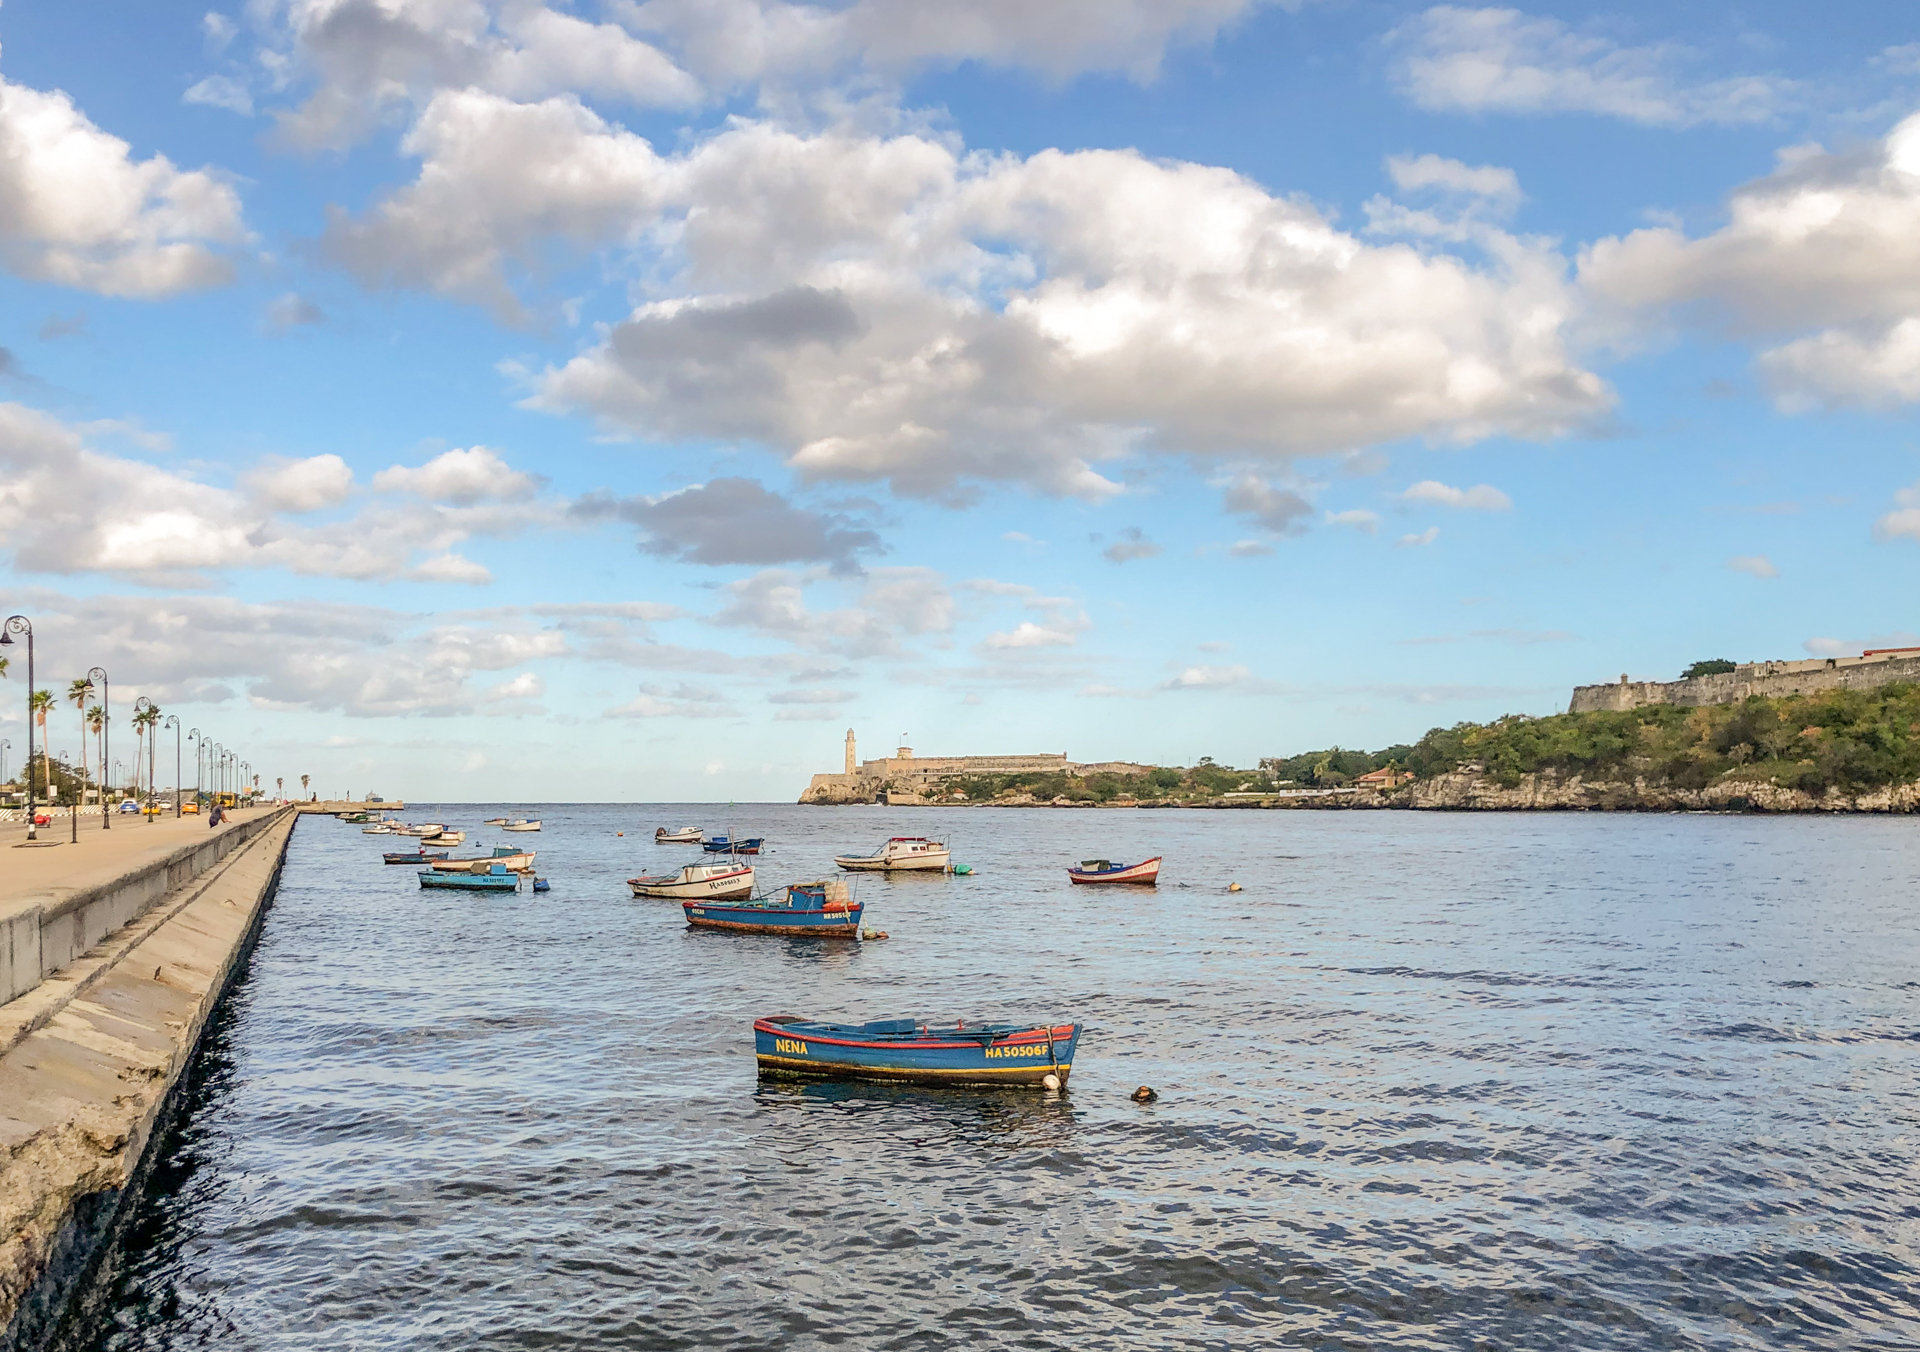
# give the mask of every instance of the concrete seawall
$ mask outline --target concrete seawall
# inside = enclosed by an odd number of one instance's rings
[[[126,873],[56,896],[8,903],[10,917],[38,916],[39,961],[67,954],[0,1009],[0,1352],[25,1352],[45,1346],[125,1219],[124,1201],[136,1194],[154,1141],[193,1059],[203,1028],[249,953],[271,898],[297,813],[281,808],[240,823],[199,843],[167,851]],[[29,928],[21,918],[10,926],[24,945]]]

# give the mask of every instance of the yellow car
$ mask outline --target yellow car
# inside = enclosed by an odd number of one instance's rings
[[[182,804],[181,812],[185,815],[198,815],[200,811],[200,805],[196,802],[187,802]]]

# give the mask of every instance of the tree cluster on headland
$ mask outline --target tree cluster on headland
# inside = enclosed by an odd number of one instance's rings
[[[1264,758],[1253,769],[1237,769],[1205,758],[1191,767],[1161,767],[1144,774],[1022,774],[957,776],[941,783],[940,800],[955,803],[1091,805],[1224,805],[1248,802],[1248,795],[1301,796],[1299,791],[1349,789],[1375,770],[1404,771],[1411,779],[1363,796],[1382,806],[1564,806],[1787,805],[1911,786],[1920,794],[1920,685],[1895,684],[1866,690],[1842,690],[1697,707],[1663,705],[1537,717],[1522,715],[1432,729],[1416,742],[1367,751],[1338,747]],[[1583,800],[1554,796],[1567,785],[1582,785]],[[1524,800],[1500,793],[1524,788]]]

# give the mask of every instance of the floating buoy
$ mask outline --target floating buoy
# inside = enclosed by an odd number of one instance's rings
[[[955,864],[948,867],[948,872],[955,875],[970,875],[973,871],[970,865],[964,864]]]
[[[1057,1091],[1060,1087],[1060,1081],[1056,1075],[1049,1073],[1043,1077],[1041,1083],[1044,1088],[1051,1091]]]
[[[1134,1102],[1147,1103],[1157,1101],[1157,1093],[1149,1086],[1141,1085],[1130,1096]]]
[[[624,837],[624,832],[616,832],[616,836],[620,837]]]
[[[1244,889],[1236,882],[1231,882],[1226,890],[1231,893],[1237,893]]]
[[[868,929],[863,929],[860,935],[864,941],[876,941],[885,940],[890,937],[887,932]]]

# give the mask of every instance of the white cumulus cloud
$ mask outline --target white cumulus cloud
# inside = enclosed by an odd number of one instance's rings
[[[19,276],[114,296],[152,298],[223,284],[232,277],[232,265],[221,248],[244,241],[240,202],[232,188],[209,170],[181,171],[161,154],[137,161],[127,142],[97,127],[62,91],[42,92],[0,79],[0,264]]]
[[[1728,559],[1726,565],[1729,569],[1762,579],[1771,579],[1779,576],[1779,570],[1766,555],[1752,555],[1750,556],[1736,556]]]
[[[509,267],[534,266],[551,245],[633,247],[661,289],[588,350],[560,367],[526,372],[532,407],[589,414],[610,430],[663,440],[727,438],[761,443],[812,479],[884,479],[909,495],[951,495],[964,480],[1010,480],[1093,499],[1119,491],[1099,463],[1144,451],[1285,459],[1412,436],[1462,443],[1493,434],[1552,437],[1608,408],[1611,393],[1567,353],[1561,331],[1576,302],[1551,248],[1489,231],[1477,238],[1478,261],[1397,242],[1363,243],[1300,199],[1275,195],[1226,168],[1154,161],[1129,151],[1042,152],[1029,158],[963,154],[933,137],[798,133],[763,122],[737,122],[669,157],[566,98],[529,105],[467,89],[436,97],[405,144],[424,161],[419,178],[358,218],[335,217],[325,247],[368,285],[422,287],[520,314]]]
[[[1804,146],[1783,152],[1773,173],[1734,192],[1725,226],[1696,238],[1668,225],[1599,240],[1584,250],[1580,262],[1581,285],[1601,309],[1631,328],[1668,320],[1752,340],[1785,340],[1760,355],[1759,366],[1783,405],[1892,405],[1920,399],[1920,176],[1920,115],[1913,115],[1866,149],[1842,153]]]

